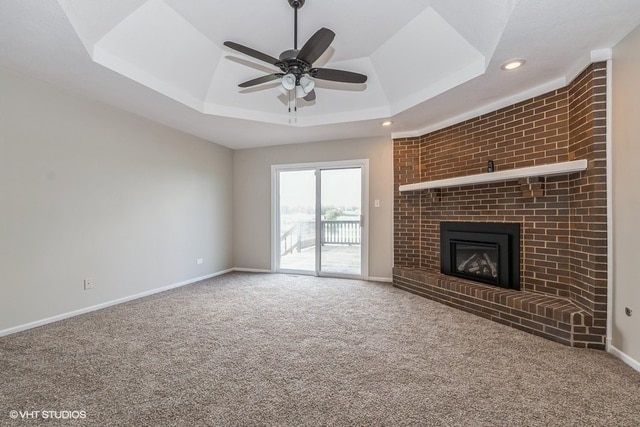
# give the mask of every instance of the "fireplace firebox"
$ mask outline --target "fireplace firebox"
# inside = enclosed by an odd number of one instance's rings
[[[509,289],[520,290],[520,224],[514,223],[441,222],[440,229],[441,273]]]

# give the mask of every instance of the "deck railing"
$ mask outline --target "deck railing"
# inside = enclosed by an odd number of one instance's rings
[[[321,244],[361,245],[361,232],[359,220],[342,220],[340,221],[321,221]],[[314,222],[299,222],[295,224],[281,236],[281,255],[283,256],[293,252],[297,252],[315,245],[315,231]]]
[[[359,245],[361,242],[361,235],[360,220],[341,220],[339,221],[321,221],[321,227],[322,231],[321,238],[321,244],[336,244]]]
[[[293,252],[301,252],[301,250],[311,247],[315,245],[315,228],[313,222],[299,222],[295,224],[281,236],[281,255],[283,256]]]

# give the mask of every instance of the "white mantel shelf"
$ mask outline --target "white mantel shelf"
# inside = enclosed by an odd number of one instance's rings
[[[582,171],[587,169],[587,159],[578,160],[551,164],[520,168],[502,171],[490,172],[485,173],[445,179],[408,184],[399,186],[401,192],[441,188],[506,181],[523,178],[565,174]]]

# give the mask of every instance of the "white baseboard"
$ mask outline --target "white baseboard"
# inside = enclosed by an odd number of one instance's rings
[[[240,268],[236,267],[231,270],[238,272],[242,272],[261,273],[272,273],[272,271],[268,269],[264,269],[244,268]]]
[[[92,306],[68,312],[9,328],[0,331],[0,337],[12,334],[65,319],[105,308],[165,291],[180,287],[231,272],[234,269],[225,270],[173,284],[140,293],[109,301]]]
[[[370,276],[365,280],[379,282],[391,283],[393,280],[392,278],[380,277],[374,277]]]
[[[625,353],[618,349],[613,345],[609,345],[608,351],[613,355],[617,357],[637,371],[640,372],[640,363]]]

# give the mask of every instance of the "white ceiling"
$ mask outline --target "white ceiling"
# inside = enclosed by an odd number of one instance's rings
[[[611,47],[640,23],[640,0],[308,0],[299,13],[299,47],[322,26],[337,33],[330,49],[313,65],[365,73],[369,78],[363,86],[316,81],[316,102],[300,101],[297,113],[288,113],[285,97],[277,90],[278,81],[243,90],[236,84],[278,70],[274,67],[222,46],[227,39],[276,57],[293,46],[293,11],[286,0],[27,0],[1,0],[0,5],[0,65],[235,149],[259,146],[376,136],[414,136],[565,85],[592,61],[608,59]],[[504,72],[499,67],[511,58],[526,58],[526,65],[518,71]],[[394,120],[390,129],[380,125],[384,119]]]

